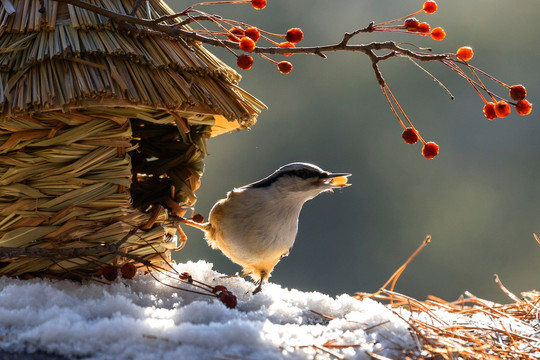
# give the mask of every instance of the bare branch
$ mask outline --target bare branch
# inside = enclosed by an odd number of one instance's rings
[[[435,54],[413,51],[400,46],[393,41],[381,42],[373,42],[366,44],[349,45],[349,41],[355,36],[360,33],[373,31],[373,22],[365,27],[345,34],[342,40],[337,44],[317,46],[288,48],[272,47],[256,47],[253,53],[266,54],[311,54],[326,58],[324,53],[331,52],[345,51],[352,52],[361,52],[369,56],[372,61],[380,61],[396,56],[407,56],[422,61],[438,61],[448,59],[448,54]],[[179,25],[193,22],[199,20],[212,20],[213,15],[203,15],[191,17],[178,24],[170,25],[163,24],[163,21],[178,17],[186,14],[186,11],[181,12],[173,15],[152,20],[142,19],[135,16],[120,14],[81,0],[54,0],[66,3],[89,10],[109,18],[118,23],[123,27],[134,32],[142,31],[136,28],[132,25],[141,25],[150,30],[157,31],[175,38],[191,39],[207,44],[220,47],[227,47],[231,49],[239,49],[239,43],[226,40],[220,40],[210,37],[197,34],[196,32],[179,28]],[[390,50],[391,52],[383,57],[377,57],[371,56],[374,50]]]

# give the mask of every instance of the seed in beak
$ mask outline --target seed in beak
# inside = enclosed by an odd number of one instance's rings
[[[348,180],[349,179],[345,176],[339,176],[331,179],[331,184],[334,185],[338,186],[347,184]]]

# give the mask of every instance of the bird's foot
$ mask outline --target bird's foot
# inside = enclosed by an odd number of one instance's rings
[[[257,286],[253,292],[253,296],[254,295],[261,291],[262,289],[262,281],[259,281],[258,285]]]

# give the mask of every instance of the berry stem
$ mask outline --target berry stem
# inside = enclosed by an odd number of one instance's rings
[[[478,84],[465,74],[462,69],[457,66],[452,60],[449,61],[441,60],[442,63],[447,66],[453,71],[457,73],[468,81],[481,98],[486,105],[487,101],[478,89],[479,88],[476,88],[481,86]],[[493,98],[493,93],[486,89],[485,89],[487,92],[489,96]]]
[[[399,21],[401,21],[419,14],[419,13],[423,12],[423,9],[422,9],[418,11],[400,18],[383,22],[379,23],[374,25],[375,27],[392,23]]]
[[[192,5],[187,8],[183,11],[189,11],[198,6],[216,5],[221,4],[228,4],[247,3],[251,3],[251,1],[249,0],[216,0],[218,1],[214,1],[200,2]]]
[[[221,46],[229,51],[234,55],[237,56],[237,54],[220,39],[214,34],[217,32],[212,32],[207,28],[199,21],[193,18],[188,14],[186,15],[191,18],[192,18],[194,22],[198,24],[204,30],[210,34],[212,38],[213,38],[221,44]],[[218,19],[215,19],[215,17],[210,15],[206,14],[214,24],[215,24],[228,34],[229,34],[229,30],[219,23]],[[205,13],[197,11],[199,13],[205,14]]]
[[[394,102],[400,111],[411,128],[416,129],[397,101],[387,84],[383,84],[385,85],[380,87],[389,105],[391,110],[405,131],[408,127],[404,124],[395,108],[390,99],[391,97]],[[416,131],[419,140],[424,144],[426,143],[418,131]],[[390,94],[389,98],[388,94]]]
[[[262,58],[270,62],[271,62],[276,65],[278,64],[278,61],[276,61],[265,55],[261,53],[257,54]]]
[[[403,116],[409,125],[414,128],[414,126],[395,97],[389,88],[387,84],[385,84],[386,89],[390,95],[392,99]]]
[[[454,96],[446,86],[437,78],[426,69],[423,67],[410,57],[407,57],[412,63],[418,67],[428,75],[440,86],[446,91],[452,100],[456,99],[455,98]]]
[[[397,119],[403,128],[404,129],[408,128],[406,126],[401,119],[394,107],[386,91],[386,87],[388,86],[384,85],[386,86],[381,86],[381,89],[389,105],[391,110],[394,114]]]
[[[495,98],[491,95],[489,91],[482,81],[479,77],[477,73],[475,71],[473,67],[471,67],[468,63],[464,64],[468,67],[471,72],[475,77],[483,90],[490,95],[491,99],[495,101]]]
[[[472,65],[468,64],[468,66],[478,72],[487,77],[493,81],[498,83],[503,86],[509,89],[511,87],[508,85],[496,78],[482,70]]]
[[[401,33],[414,34],[421,35],[421,33],[417,32],[413,32],[405,30],[406,29],[401,29],[397,27],[375,27],[371,30],[374,31],[384,32]]]

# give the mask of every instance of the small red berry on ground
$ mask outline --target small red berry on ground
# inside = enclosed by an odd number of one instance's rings
[[[121,270],[122,277],[127,279],[131,279],[136,275],[137,271],[137,270],[136,266],[132,263],[127,263],[123,265],[120,270]]]
[[[405,20],[403,26],[409,31],[418,31],[418,26],[420,23],[416,18],[412,17]]]
[[[280,49],[281,48],[293,48],[296,46],[293,43],[289,42],[283,42],[279,44]],[[285,53],[284,56],[288,57],[294,55],[291,53]]]
[[[422,149],[422,154],[425,158],[430,159],[432,159],[439,154],[439,147],[436,143],[432,142],[428,142],[426,143],[425,143]]]
[[[232,27],[228,32],[227,36],[228,40],[236,42],[239,42],[241,38],[245,36],[245,33],[243,29],[239,27]]]
[[[430,25],[426,22],[420,22],[417,27],[417,31],[424,35],[424,36],[429,34],[431,30]]]
[[[288,74],[292,71],[293,67],[293,66],[290,62],[284,61],[282,61],[278,63],[277,66],[280,72],[284,74]]]
[[[257,42],[258,41],[260,37],[260,33],[258,29],[255,27],[248,27],[245,31],[245,36],[246,36],[250,38],[255,42]]]
[[[258,10],[264,9],[266,7],[267,1],[268,0],[251,0],[252,7]]]
[[[431,14],[435,13],[437,10],[438,6],[436,2],[434,1],[425,1],[423,5],[423,9],[426,13]]]
[[[213,293],[216,294],[223,291],[227,291],[227,288],[225,286],[221,285],[216,285],[212,290]]]
[[[220,300],[226,307],[231,308],[235,308],[237,304],[237,300],[236,296],[232,294],[233,293],[227,290],[225,290],[220,292],[218,296]]]
[[[519,84],[520,85],[513,85],[510,87],[510,91],[509,93],[511,98],[516,101],[525,99],[527,95],[527,93],[526,89],[523,85]]]
[[[519,100],[516,105],[515,108],[517,113],[523,116],[530,114],[532,110],[532,105],[529,101],[525,100]]]
[[[288,30],[285,37],[288,42],[295,43],[295,44],[300,42],[303,38],[303,33],[301,29],[299,28],[292,28]]]
[[[240,39],[240,41],[239,45],[241,50],[248,52],[250,52],[254,50],[256,46],[254,41],[250,38],[246,36]]]
[[[463,47],[461,47],[457,50],[456,55],[458,58],[464,61],[468,61],[472,59],[474,55],[473,49],[471,47],[465,46]]]
[[[495,112],[495,113],[499,118],[503,118],[509,115],[511,111],[511,108],[507,101],[501,100],[496,103],[494,108]]]
[[[118,268],[115,266],[108,264],[109,265],[105,265],[101,270],[101,273],[103,277],[104,278],[108,281],[113,281],[117,278],[118,274]]]
[[[191,275],[189,273],[185,272],[184,272],[180,274],[180,279],[188,282],[189,283],[193,283],[193,279]]]
[[[487,119],[492,120],[496,118],[497,118],[497,116],[495,112],[495,103],[491,102],[489,102],[484,105],[483,110],[484,115]]]
[[[401,135],[404,141],[408,144],[415,144],[418,140],[418,134],[417,130],[411,127],[405,128]]]
[[[439,27],[435,28],[431,31],[431,36],[434,40],[439,41],[443,40],[445,38],[446,34],[443,28]]]

